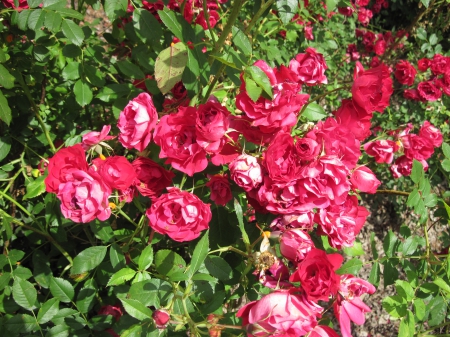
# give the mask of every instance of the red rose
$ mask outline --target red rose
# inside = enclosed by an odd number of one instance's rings
[[[424,138],[428,140],[434,147],[439,147],[441,146],[443,141],[443,137],[441,132],[438,128],[433,125],[428,121],[425,121],[421,127],[419,132],[419,136]]]
[[[432,58],[430,67],[433,74],[437,75],[444,74],[450,71],[450,57],[441,55],[442,54],[434,54],[433,59]]]
[[[205,150],[196,142],[196,113],[197,109],[193,107],[180,107],[177,113],[163,116],[160,121],[155,130],[154,139],[155,143],[161,147],[160,158],[168,158],[165,163],[170,164],[176,169],[191,176],[195,173],[203,171],[207,167],[208,163]]]
[[[394,74],[399,83],[410,86],[414,84],[415,77],[417,73],[416,69],[414,68],[412,64],[405,60],[402,60],[398,62],[396,66],[396,70]]]
[[[170,186],[175,175],[172,171],[168,171],[158,164],[150,159],[143,157],[139,157],[133,161],[132,165],[136,173],[137,177],[135,181],[135,186],[143,196],[146,196],[152,198],[158,197],[162,192],[166,188]]]
[[[145,149],[151,140],[152,132],[156,125],[158,120],[158,115],[150,95],[146,93],[140,93],[137,97],[130,101],[120,114],[117,126],[120,129],[119,140],[122,145],[128,149],[134,148],[141,152]]]
[[[289,69],[295,73],[297,77],[297,81],[305,84],[309,86],[313,86],[319,84],[328,84],[326,75],[325,77],[325,72],[328,68],[326,64],[323,56],[321,53],[317,53],[314,48],[308,47],[305,51],[305,53],[299,54],[293,59],[289,62]]]
[[[350,181],[352,185],[352,190],[357,189],[363,192],[372,194],[376,193],[378,187],[381,183],[376,177],[374,173],[366,166],[359,166],[351,173]]]
[[[427,138],[422,137],[415,134],[408,134],[400,138],[403,145],[404,149],[405,156],[410,159],[415,159],[420,161],[430,158],[434,151],[433,143]]]
[[[362,141],[370,135],[370,131],[371,123],[372,113],[368,113],[364,110],[353,104],[353,100],[349,99],[343,99],[341,107],[336,111],[334,113],[337,122],[345,126],[352,131],[355,136],[356,140]]]
[[[296,154],[300,160],[307,161],[314,160],[319,154],[321,150],[321,148],[319,144],[314,140],[310,138],[296,138],[295,146],[296,150]]]
[[[375,43],[374,48],[375,54],[381,56],[379,55],[383,55],[386,49],[386,41],[383,39],[378,39]]]
[[[223,147],[227,140],[224,136],[229,127],[229,118],[230,112],[218,102],[209,101],[205,104],[200,104],[196,113],[196,125],[197,143],[209,153],[218,153]]]
[[[20,10],[29,8],[27,1],[28,0],[18,0],[18,6],[15,5],[15,0],[1,0],[2,4],[7,8],[12,8],[17,10],[20,11]]]
[[[442,76],[442,77],[436,80],[436,84],[443,92],[445,94],[449,96],[450,96],[450,71],[446,73]]]
[[[52,193],[58,193],[59,185],[68,181],[72,180],[72,172],[79,170],[88,171],[88,165],[85,158],[85,152],[80,144],[76,144],[76,145],[61,149],[49,160],[49,163],[47,168],[49,173],[45,180],[46,191]]]
[[[394,154],[399,148],[396,142],[389,140],[376,140],[378,141],[369,142],[364,145],[364,149],[368,155],[375,157],[375,161],[378,163],[386,163],[390,164],[392,162]]]
[[[420,82],[417,87],[417,88],[419,95],[423,100],[428,101],[435,101],[441,97],[442,96],[442,92],[439,88],[434,82],[435,81],[427,81],[423,82]]]
[[[132,165],[128,161],[125,157],[121,156],[111,156],[106,159],[103,164],[99,169],[99,173],[103,180],[111,189],[124,190],[128,189],[134,182],[137,176],[135,171]]]
[[[364,8],[358,8],[358,20],[363,26],[367,26],[370,20],[373,16],[373,14],[371,10]]]
[[[396,159],[395,164],[393,164],[390,168],[390,170],[394,178],[398,178],[402,176],[407,176],[411,175],[413,161],[414,160],[409,158],[405,155],[402,156]],[[425,171],[429,170],[428,169],[428,165],[426,161],[422,160],[420,161]]]
[[[228,178],[224,175],[213,175],[210,179],[205,185],[210,188],[211,192],[210,199],[218,205],[225,206],[232,198],[231,190]]]
[[[152,317],[155,323],[155,324],[158,329],[165,329],[170,319],[170,315],[166,310],[162,309],[157,309],[152,313]]]
[[[308,299],[316,302],[320,300],[328,301],[330,295],[336,295],[339,287],[340,277],[334,272],[339,268],[343,261],[343,257],[339,254],[327,254],[323,251],[319,249],[313,248],[306,256],[304,260],[298,264],[297,269],[290,277],[290,282],[296,282],[300,281],[302,289],[305,291]]]
[[[418,90],[416,89],[405,89],[403,93],[403,97],[406,99],[417,101],[425,101],[419,94]]]
[[[358,73],[352,87],[352,98],[355,104],[368,113],[376,111],[383,113],[383,111],[389,104],[390,97],[393,91],[392,80],[389,73],[388,67],[383,64],[378,67],[363,71]]]
[[[417,66],[418,64],[418,68],[421,72],[425,72],[431,65],[431,60],[427,58],[423,58],[419,60],[418,61]]]
[[[150,227],[158,233],[167,235],[172,239],[179,242],[191,241],[198,237],[201,231],[208,229],[212,216],[209,204],[205,204],[194,194],[173,187],[167,188],[168,193],[162,195],[153,202],[151,206],[145,213],[150,220]]]
[[[98,312],[98,315],[112,315],[116,321],[117,322],[123,314],[123,313],[122,309],[120,305],[116,304],[117,305],[108,305],[102,306]]]
[[[313,27],[311,26],[305,26],[304,29],[304,35],[306,40],[314,40],[313,31]]]

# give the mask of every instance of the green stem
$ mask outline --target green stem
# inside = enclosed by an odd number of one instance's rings
[[[56,151],[56,149],[51,138],[47,129],[40,115],[38,106],[36,104],[32,97],[31,93],[22,76],[19,72],[15,71],[14,74],[16,78],[21,86],[25,94],[32,106],[34,112],[39,124],[41,127],[52,151],[54,154]]]
[[[120,214],[127,220],[134,225],[134,226],[139,227],[138,224],[137,224],[124,212],[119,208],[116,209],[118,209],[118,213]]]
[[[213,251],[208,252],[208,254],[210,254],[218,252],[223,252],[232,251],[237,253],[248,258],[249,256],[248,254],[238,249],[231,246],[227,246],[229,247],[223,247]]]
[[[246,36],[257,22],[262,15],[275,1],[276,0],[270,0],[265,3],[263,1],[260,8],[244,31],[244,34],[246,34]]]
[[[410,193],[408,192],[393,190],[378,190],[377,189],[376,194],[387,194],[403,196],[409,196]]]

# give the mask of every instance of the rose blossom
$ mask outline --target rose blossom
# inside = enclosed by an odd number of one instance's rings
[[[296,153],[299,159],[305,161],[314,160],[319,155],[321,148],[319,144],[314,140],[310,138],[296,138],[295,146],[296,150]]]
[[[108,136],[109,131],[110,133],[111,126],[109,125],[104,125],[101,132],[93,131],[87,133],[82,136],[82,146],[85,151],[89,150],[92,147],[98,144],[103,141],[107,141],[115,138],[115,136]]]
[[[376,193],[378,187],[381,183],[376,177],[374,173],[366,166],[359,166],[351,173],[350,181],[352,185],[352,189],[357,189],[363,192],[372,194]]]
[[[358,20],[363,26],[367,26],[370,20],[373,16],[373,14],[371,10],[364,8],[360,7],[359,9],[358,7]]]
[[[386,49],[386,42],[382,37],[381,39],[377,39],[376,43],[375,41],[374,50],[376,55],[383,55]]]
[[[290,280],[292,282],[296,282],[300,281],[302,289],[304,290],[309,300],[315,301],[322,300],[327,301],[330,295],[336,295],[339,286],[340,278],[335,272],[343,262],[343,257],[339,254],[327,254],[322,250],[314,248],[306,255],[304,260],[298,264],[296,271],[291,275]]]
[[[443,141],[443,138],[442,134],[438,128],[433,125],[428,121],[425,121],[421,127],[419,132],[419,136],[428,140],[435,147],[440,147]]]
[[[304,35],[306,40],[314,40],[313,31],[313,27],[311,26],[305,26],[304,29]]]
[[[158,120],[158,115],[150,95],[146,93],[140,93],[137,97],[130,101],[120,114],[117,127],[120,129],[119,140],[122,145],[128,149],[134,148],[141,152],[145,149],[151,140],[152,132],[156,125]]]
[[[311,249],[315,247],[315,246],[308,233],[300,229],[291,229],[283,232],[280,238],[280,251],[283,256],[289,260],[293,262],[299,262],[303,260]]]
[[[366,143],[364,146],[364,149],[368,155],[375,157],[375,161],[378,163],[386,163],[390,164],[393,159],[394,153],[398,151],[399,147],[395,141],[389,140],[378,140]]]
[[[442,54],[434,54],[433,59],[432,58],[430,67],[433,74],[437,75],[444,74],[450,71],[450,57],[441,55]]]
[[[413,65],[407,61],[406,60],[402,60],[398,62],[396,66],[396,70],[394,74],[398,82],[404,85],[406,85],[410,86],[414,84],[414,80],[417,73],[417,72]]]
[[[416,89],[405,89],[403,93],[403,96],[405,99],[417,101],[425,101],[419,94],[418,90]]]
[[[15,0],[1,0],[1,1],[6,8],[12,8],[20,11],[20,10],[29,8],[27,1],[28,0],[18,0],[18,6],[15,5]]]
[[[98,312],[98,315],[112,315],[116,321],[117,322],[123,314],[123,312],[121,306],[118,304],[114,305],[108,305],[102,306]]]
[[[443,93],[449,96],[450,96],[450,71],[446,73],[441,77],[436,80],[436,84],[443,92]]]
[[[317,325],[311,332],[308,336],[309,337],[339,337],[339,335],[331,328],[327,326]]]
[[[205,150],[197,143],[196,128],[196,113],[197,109],[194,107],[180,107],[177,113],[163,116],[160,121],[155,130],[154,139],[155,143],[161,147],[159,158],[167,158],[165,164],[171,164],[174,168],[191,176],[195,173],[203,171],[207,167],[208,163]]]
[[[317,319],[323,310],[321,307],[307,300],[303,294],[296,294],[292,291],[284,290],[278,290],[264,296],[260,300],[251,302],[247,304],[239,310],[236,316],[242,318],[242,324],[246,329],[248,337],[262,337],[270,335],[277,336],[303,336],[313,329],[317,324]]]
[[[209,101],[205,104],[200,104],[196,112],[196,125],[197,143],[209,153],[216,153],[220,151],[226,142],[224,136],[229,127],[229,118],[230,112],[218,102]]]
[[[46,191],[52,193],[58,193],[59,185],[68,181],[73,180],[72,176],[72,172],[80,170],[87,171],[88,169],[88,165],[85,158],[85,152],[80,144],[75,144],[77,145],[67,147],[59,150],[53,157],[49,159],[48,167],[47,168],[49,173],[45,180]]]
[[[413,159],[408,158],[406,155],[404,155],[396,159],[395,164],[393,164],[390,168],[390,170],[394,178],[398,178],[402,176],[408,176],[411,174],[413,162]],[[425,172],[428,170],[428,163],[424,160],[419,160],[421,163]]]
[[[231,190],[230,186],[229,181],[226,175],[217,174],[211,177],[210,180],[205,185],[210,188],[211,192],[210,199],[218,205],[225,206],[232,198]]]
[[[204,204],[196,195],[179,189],[174,187],[170,187],[167,194],[163,194],[159,198],[155,199],[151,206],[145,213],[150,220],[150,227],[158,233],[167,235],[172,239],[179,242],[191,241],[198,237],[201,231],[208,229],[212,216],[209,204]]]
[[[369,113],[377,111],[381,113],[389,104],[390,97],[393,91],[392,79],[391,79],[387,65],[383,64],[379,66],[368,70],[356,71],[356,77],[352,86],[352,98],[355,104]]]
[[[370,131],[371,123],[372,113],[368,113],[354,104],[352,99],[343,99],[341,106],[338,110],[333,113],[338,123],[344,125],[354,133],[356,140],[362,141],[370,135]]]
[[[261,168],[256,158],[250,155],[242,154],[232,161],[229,165],[229,169],[231,173],[231,178],[236,184],[242,188],[247,192],[257,187],[261,184],[263,180]]]
[[[99,169],[99,173],[105,183],[112,189],[125,190],[131,186],[134,182],[137,176],[135,171],[132,165],[128,161],[125,157],[121,156],[111,156],[106,159],[103,164]]]
[[[420,161],[422,160],[426,160],[431,157],[434,151],[433,143],[428,139],[415,134],[408,134],[401,137],[400,139],[403,145],[405,155],[410,159],[415,159]]]
[[[74,170],[71,175],[73,180],[60,184],[57,196],[61,201],[61,213],[67,218],[79,223],[87,223],[97,218],[102,221],[107,220],[112,212],[109,207],[108,198],[111,193],[111,191],[107,185],[103,183],[102,179],[95,171],[91,170],[88,172],[80,170]]]
[[[158,309],[154,311],[153,310],[152,317],[153,319],[157,328],[160,329],[165,329],[170,319],[170,315],[166,310],[162,309]]]
[[[161,166],[155,162],[148,158],[143,157],[139,157],[131,163],[136,173],[137,177],[135,181],[135,186],[143,196],[146,196],[151,198],[158,197],[162,193],[165,188],[170,186],[175,175],[174,173],[165,169]]]
[[[427,58],[423,58],[419,60],[417,64],[418,68],[421,72],[425,72],[430,66],[431,64],[431,60]]]
[[[441,97],[442,96],[442,92],[439,88],[434,82],[435,81],[423,81],[425,82],[420,82],[417,87],[418,92],[420,97],[424,100],[429,101],[435,101]]]
[[[296,75],[298,81],[305,84],[309,86],[313,86],[319,84],[328,84],[326,75],[325,77],[325,72],[328,68],[326,64],[323,56],[321,53],[317,53],[314,48],[308,47],[305,51],[305,53],[299,54],[293,59],[289,62],[289,69],[293,71]]]

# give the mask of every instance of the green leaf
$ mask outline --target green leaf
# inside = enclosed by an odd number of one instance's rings
[[[63,0],[44,0],[43,3],[43,7],[47,9],[60,9],[65,7],[67,3],[67,1]]]
[[[415,292],[409,282],[401,280],[396,280],[395,282],[395,286],[398,294],[402,297],[406,299],[407,301],[411,301],[414,297],[415,296]]]
[[[84,37],[84,33],[81,27],[80,27],[75,23],[72,20],[64,19],[62,23],[61,28],[63,33],[74,45],[79,46],[83,43]]]
[[[363,264],[361,260],[356,258],[348,261],[337,270],[336,273],[341,275],[344,274],[351,274],[356,275],[361,268]]]
[[[23,200],[27,199],[34,198],[40,195],[45,192],[46,188],[44,180],[45,180],[45,176],[40,176],[35,180],[27,185],[27,193],[24,195]]]
[[[0,85],[7,89],[10,89],[14,87],[14,83],[15,77],[12,75],[10,73],[4,66],[0,64]]]
[[[23,31],[27,30],[28,24],[28,19],[32,11],[27,9],[25,9],[20,12],[18,16],[17,22],[19,29],[23,30]]]
[[[256,102],[259,98],[261,96],[262,90],[256,83],[256,82],[251,79],[247,77],[246,79],[245,77],[245,88],[248,95],[252,100],[254,102]]]
[[[414,183],[418,184],[421,179],[423,178],[424,172],[423,165],[418,161],[414,159],[411,173],[411,178]]]
[[[384,286],[385,288],[390,285],[395,283],[394,282],[398,279],[398,269],[396,265],[394,265],[391,261],[387,261],[383,263],[384,268],[383,272],[384,282]]]
[[[25,255],[25,254],[23,251],[14,249],[9,251],[8,256],[7,256],[10,261],[10,262],[13,266],[15,264],[22,259]]]
[[[419,241],[418,237],[414,236],[410,236],[412,237],[408,237],[403,244],[402,249],[402,254],[406,256],[408,255],[412,255],[416,250],[418,246],[419,242]]]
[[[370,275],[368,281],[375,286],[378,287],[380,280],[380,271],[381,273],[380,264],[377,262],[375,262],[372,267]]]
[[[313,102],[308,104],[302,114],[308,121],[318,121],[326,117],[327,115],[323,107],[316,103]]]
[[[12,289],[13,297],[16,303],[26,309],[31,310],[33,309],[37,298],[37,292],[33,285],[29,281],[23,280],[19,278],[15,278]]]
[[[92,91],[90,87],[87,83],[80,79],[75,83],[74,88],[74,90],[75,98],[78,104],[82,107],[83,107],[88,104],[92,101],[93,97]]]
[[[441,163],[442,168],[447,172],[450,172],[450,159],[446,159],[448,158],[444,159]]]
[[[106,13],[107,16],[111,22],[115,21],[116,19],[120,17],[125,16],[128,4],[128,0],[109,0],[104,2],[104,9]]]
[[[117,98],[129,95],[129,94],[131,90],[129,86],[125,84],[110,84],[112,85],[108,85],[100,90],[99,94],[96,95],[96,97],[105,102],[110,102],[116,100]]]
[[[439,325],[444,319],[446,315],[447,307],[446,301],[444,301],[443,297],[439,296],[437,296],[431,300],[427,306],[427,311],[428,311],[430,315],[430,319],[428,321],[429,326],[432,327],[436,325]]]
[[[129,290],[129,298],[137,300],[146,306],[153,306],[158,308],[166,304],[172,294],[172,286],[169,282],[159,279],[155,279],[147,280],[143,281],[132,284]]]
[[[450,159],[450,145],[447,143],[443,143],[441,149],[442,147],[442,150],[446,158]]]
[[[129,327],[121,333],[121,337],[138,337],[142,336],[142,328],[141,324],[136,324]],[[154,336],[147,334],[147,336],[152,337]]]
[[[158,56],[155,63],[155,77],[158,87],[163,94],[167,93],[182,79],[182,75],[188,60],[188,53],[184,44],[182,43],[177,43],[163,50]]]
[[[398,246],[398,239],[396,235],[390,230],[389,229],[388,233],[383,241],[383,248],[387,257],[393,257],[394,253],[395,253]]]
[[[73,265],[71,270],[71,274],[82,274],[91,270],[95,268],[102,262],[106,255],[107,250],[107,246],[93,246],[95,247],[90,247],[84,250],[75,257],[73,261]]]
[[[58,299],[62,302],[66,303],[70,303],[74,296],[74,289],[70,282],[61,278],[57,278],[53,277],[50,282],[50,290],[53,296]]]
[[[245,69],[245,72],[250,75],[253,80],[255,81],[258,86],[262,88],[265,93],[271,98],[269,99],[273,99],[273,93],[272,86],[268,77],[266,73],[260,68],[256,66],[250,66]]]
[[[433,281],[434,285],[435,284],[442,290],[449,294],[450,294],[450,287],[447,282],[442,279],[443,278],[436,277]]]
[[[426,207],[435,207],[437,204],[438,199],[436,194],[432,193],[433,194],[429,194],[424,200],[424,203]]]
[[[7,330],[14,333],[18,334],[19,333],[27,333],[38,330],[39,328],[38,323],[37,323],[35,318],[29,315],[25,314],[16,314],[5,323],[4,323]]]
[[[97,291],[97,287],[96,282],[92,279],[88,279],[85,283],[82,289],[78,292],[76,304],[79,311],[83,313],[87,313],[92,309],[94,305],[94,301],[96,297]]]
[[[250,244],[250,241],[247,232],[246,232],[243,220],[243,213],[242,208],[238,200],[235,197],[234,202],[234,207],[239,226],[239,230],[240,229],[243,241],[246,245]]]
[[[237,27],[233,26],[232,29],[232,40],[233,44],[237,47],[240,52],[246,56],[250,56],[252,53],[252,46],[250,41],[243,31],[239,30]]]
[[[7,124],[9,126],[12,119],[11,108],[10,110],[9,104],[6,98],[3,94],[1,90],[0,91],[0,120],[1,120]],[[0,162],[2,159],[4,158],[0,158]]]
[[[429,43],[432,45],[434,45],[438,43],[438,38],[436,34],[434,33],[432,33],[429,38]]]
[[[326,0],[327,10],[328,13],[333,12],[336,7],[339,1],[340,0]]]
[[[71,329],[70,328],[70,327],[64,324],[62,325],[55,326],[48,330],[47,335],[46,333],[45,337],[68,337]]]
[[[430,1],[431,0],[420,0],[423,5],[427,8],[429,7]]]
[[[56,14],[60,15],[62,17],[70,17],[79,20],[84,20],[84,15],[76,10],[74,10],[70,8],[58,8]]]
[[[174,274],[184,274],[186,267],[186,263],[182,257],[178,254],[172,251],[168,250],[159,250],[155,255],[155,265],[156,269],[159,273],[163,275],[170,276]]]
[[[188,268],[186,273],[189,277],[190,279],[196,273],[204,261],[208,254],[209,246],[209,230],[208,230],[199,241],[196,246],[194,250],[189,268]]]
[[[30,8],[35,8],[39,6],[41,3],[42,5],[42,0],[27,0],[27,2]]]
[[[45,18],[44,26],[52,32],[55,33],[60,31],[60,27],[62,23],[62,17],[59,13],[52,11],[47,11]]]
[[[365,254],[365,252],[362,246],[361,242],[355,241],[353,246],[351,247],[344,247],[343,250],[345,254],[345,255],[353,257],[356,256],[360,256]]]
[[[75,80],[80,78],[81,64],[78,62],[69,62],[65,68],[63,70],[61,74],[64,80]]]
[[[48,322],[58,313],[59,309],[59,300],[56,298],[51,298],[43,304],[42,305],[38,312],[37,319],[38,323],[40,324],[44,324]]]
[[[136,272],[136,271],[133,270],[127,267],[128,268],[123,268],[114,274],[112,275],[107,284],[107,286],[119,285],[122,284],[131,279],[135,276]]]
[[[424,28],[420,27],[417,30],[417,37],[422,40],[427,40],[427,32]]]
[[[121,72],[125,75],[131,78],[138,79],[144,79],[145,75],[138,66],[132,63],[128,60],[124,60],[117,62],[117,64]]]
[[[144,43],[148,43],[152,46],[160,46],[160,40],[163,34],[162,29],[160,24],[154,16],[148,10],[142,9],[135,9],[133,13],[133,24],[137,35]]]
[[[424,319],[426,312],[426,308],[425,304],[423,300],[419,298],[415,298],[417,299],[414,299],[414,310],[417,317],[419,321],[422,321]]]
[[[288,24],[297,12],[298,8],[298,1],[296,0],[277,0],[276,3],[278,14],[283,24]]]
[[[124,268],[126,263],[126,260],[124,255],[120,247],[115,243],[113,243],[110,248],[110,253],[109,255],[112,267],[116,270],[116,268]]]
[[[44,24],[46,13],[41,9],[37,9],[32,11],[28,18],[28,27],[32,30],[39,30],[42,26],[43,28]]]
[[[84,73],[86,76],[88,81],[93,85],[99,87],[103,87],[105,84],[105,80],[101,71],[97,68],[93,66],[89,65],[84,65],[83,69]]]
[[[208,255],[205,260],[205,266],[208,271],[210,275],[222,281],[226,281],[232,278],[233,273],[232,269],[226,261],[222,258],[218,256],[210,255]]]
[[[50,268],[50,263],[46,255],[40,250],[35,250],[32,257],[33,273],[35,280],[40,286],[44,288],[48,288],[50,284],[52,274],[52,270]]]
[[[385,310],[392,316],[397,318],[406,316],[407,312],[407,304],[405,300],[405,299],[398,295],[392,295],[394,296],[385,297],[382,302],[382,305]]]
[[[130,299],[120,299],[125,310],[129,315],[139,320],[144,320],[148,318],[152,318],[152,311],[140,302],[136,300]]]
[[[414,314],[409,310],[407,310],[407,315],[401,319],[400,324],[398,337],[414,337],[415,329],[415,323]]]
[[[148,269],[153,262],[153,247],[150,245],[148,245],[141,253],[138,263],[139,270],[143,271],[144,270]]]
[[[184,18],[180,13],[175,13],[174,11],[170,10],[165,6],[164,10],[158,11],[158,14],[161,20],[172,33],[179,39],[183,42],[187,43],[189,41],[194,42],[192,43],[198,42],[194,31],[191,26]]]

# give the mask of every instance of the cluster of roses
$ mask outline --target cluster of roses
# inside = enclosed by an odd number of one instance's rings
[[[12,8],[16,10],[20,10],[27,9],[29,8],[27,0],[16,0],[18,5],[16,7],[16,4],[15,0],[1,0],[2,5],[7,8]]]
[[[158,13],[159,10],[163,10],[166,2],[167,8],[178,13],[182,13],[187,22],[201,25],[205,30],[209,28],[207,20],[209,20],[209,25],[212,29],[216,25],[220,18],[218,11],[219,9],[219,4],[224,4],[229,0],[206,0],[206,14],[203,5],[203,0],[177,0],[161,1],[163,0],[150,1],[142,0],[143,7],[155,16],[160,21]],[[127,12],[133,12],[135,7],[129,3]]]
[[[403,176],[410,176],[414,159],[422,163],[425,171],[429,168],[426,160],[432,156],[436,147],[440,147],[443,141],[443,137],[439,129],[426,120],[421,127],[418,134],[410,133],[414,126],[410,122],[408,126],[399,132],[397,131],[391,132],[393,140],[388,139],[372,141],[365,144],[364,148],[367,154],[374,157],[376,163],[383,163],[392,164],[395,152],[401,154],[390,168],[392,175],[396,178]]]
[[[375,0],[370,10],[367,6],[369,6],[370,0],[352,0],[351,2],[352,6],[342,7],[337,8],[340,14],[347,16],[352,16],[354,12],[357,12],[358,20],[362,25],[367,26],[373,16],[373,13],[379,13],[383,7],[386,9],[390,6],[387,0]]]
[[[450,96],[450,57],[439,54],[434,54],[433,59],[423,58],[418,61],[417,67],[420,72],[425,72],[429,69],[431,70],[431,74],[429,75],[428,79],[420,82],[415,89],[404,89],[404,97],[411,100],[423,102],[431,101],[435,101],[441,97],[443,93]],[[417,73],[416,69],[412,64],[405,60],[402,60],[396,65],[395,76],[398,82],[404,85],[411,86],[414,84]]]

